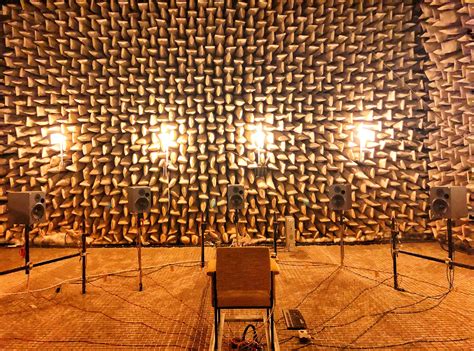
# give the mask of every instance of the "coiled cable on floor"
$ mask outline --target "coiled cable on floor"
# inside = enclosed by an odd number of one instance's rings
[[[256,327],[252,324],[248,324],[244,330],[241,338],[233,338],[231,341],[231,345],[232,349],[235,349],[243,351],[258,351],[263,350],[263,346],[258,338]],[[247,332],[251,328],[253,331],[253,339],[246,339]]]

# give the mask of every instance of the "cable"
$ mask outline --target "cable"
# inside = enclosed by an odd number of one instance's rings
[[[280,340],[279,343],[281,345],[286,343],[296,338],[296,336],[291,336],[285,339]]]
[[[150,276],[148,278],[153,281],[153,283],[162,289],[169,295],[173,298],[180,302],[181,304],[192,311],[198,315],[198,317],[203,318],[206,323],[212,326],[214,322],[210,322],[208,318],[203,316],[205,315],[201,312],[196,310],[184,301],[176,296],[172,293],[164,286],[158,283],[155,279]],[[209,281],[206,285],[206,290],[204,291],[207,291],[209,287]]]
[[[0,337],[0,340],[7,341],[13,341],[13,340],[26,342],[43,343],[81,343],[93,345],[117,346],[122,347],[146,348],[167,347],[177,347],[183,349],[187,349],[184,346],[175,344],[154,344],[156,343],[148,344],[128,344],[120,343],[106,342],[86,340],[73,340],[69,339],[63,340],[55,340],[33,339],[29,339],[17,337],[12,337],[6,338]]]
[[[340,270],[340,267],[338,267],[333,271],[325,278],[314,288],[307,293],[294,308],[296,309],[297,308],[302,305],[307,298],[317,290],[328,280],[337,272]]]
[[[232,348],[237,348],[237,350],[254,351],[258,351],[263,350],[263,346],[258,336],[256,327],[252,324],[248,324],[244,330],[241,338],[232,338],[231,343]],[[253,339],[248,340],[246,337],[247,332],[250,327],[253,331]]]
[[[64,280],[56,284],[44,288],[11,293],[0,293],[0,296],[11,296],[27,294],[36,292],[40,292],[55,288],[62,285],[69,283],[77,282],[82,280],[82,276],[77,278],[73,278]],[[176,266],[180,267],[184,264],[193,263],[200,264],[200,261],[195,261],[182,261],[152,266],[143,267],[143,270],[153,269],[154,268],[158,268],[157,272],[158,271],[164,268],[171,266]],[[122,273],[135,272],[138,270],[134,268],[135,269],[130,269],[117,271],[109,273],[104,273],[93,275],[89,275],[87,279],[89,281],[90,278],[99,278],[107,276],[117,275]],[[136,278],[136,275],[132,276]]]
[[[377,284],[373,286],[365,288],[356,296],[345,306],[333,315],[320,324],[321,329],[316,332],[319,333],[326,329],[324,325],[330,321],[335,318],[346,310],[361,296],[366,292],[373,289],[377,288],[388,280],[392,278],[392,276],[381,281]]]
[[[356,322],[366,317],[373,316],[378,317],[374,322],[347,345],[344,345],[345,348],[360,339],[364,335],[368,332],[377,324],[387,315],[391,313],[397,314],[401,314],[420,313],[428,311],[433,309],[440,305],[449,293],[449,291],[439,295],[433,296],[427,296],[422,299],[409,304],[404,305],[395,307],[386,311],[379,313],[364,315],[360,316],[354,320],[338,325],[323,326],[324,324],[334,318],[345,310],[358,298],[365,292],[368,290],[384,284],[387,280],[392,278],[392,276],[380,281],[372,279],[378,283],[375,287],[371,287],[363,290],[347,305],[341,310],[322,323],[323,328],[316,333],[318,333],[322,331],[327,328],[339,327],[348,325]],[[434,305],[424,309],[413,311],[396,311],[399,309],[415,306],[427,300],[428,299],[436,299],[439,301]],[[366,278],[371,279],[369,278],[352,271],[354,273]],[[326,277],[323,281],[327,280],[330,277]],[[316,288],[317,288],[322,284],[320,283]],[[334,270],[331,275],[335,273]]]
[[[331,265],[335,266],[339,264],[326,263],[322,263],[315,261],[279,261],[279,265],[286,266],[284,265],[299,267],[309,267],[313,266],[316,267],[322,265]],[[348,265],[344,265],[344,267],[353,273],[362,277],[368,279],[378,282],[378,280],[371,278],[356,272],[350,269],[350,268],[358,270],[372,271],[373,272],[391,274],[392,271],[383,270],[365,267],[354,266]],[[436,287],[445,289],[445,286],[434,283],[433,282],[420,279],[404,274],[398,273],[399,278],[404,278]],[[470,296],[474,296],[474,294],[456,288],[455,292],[458,293]],[[411,294],[425,297],[428,296],[418,293],[404,290],[404,292]],[[391,284],[383,284],[391,287]],[[289,264],[291,263],[302,263],[300,264]]]
[[[74,282],[81,279],[82,278],[72,278],[60,282],[51,286],[39,289],[23,291],[19,292],[9,293],[0,293],[0,296],[3,297],[14,296],[28,294],[38,292],[40,292],[52,289],[67,283]]]
[[[59,305],[68,306],[72,308],[76,309],[82,312],[89,313],[99,314],[114,321],[127,324],[138,324],[144,326],[153,330],[159,333],[178,335],[185,335],[191,337],[191,335],[189,334],[178,332],[167,332],[163,330],[158,329],[152,326],[145,322],[137,321],[123,320],[112,316],[102,311],[90,310],[83,308],[67,303],[56,302],[55,305]],[[54,299],[49,299],[40,295],[39,297],[49,302],[54,302]],[[38,297],[32,294],[35,298],[39,298]]]
[[[362,315],[348,322],[342,323],[343,324],[325,326],[325,328],[337,328],[349,325],[354,323],[364,318],[369,317],[375,317],[392,313],[397,314],[403,314],[420,313],[428,311],[438,306],[444,299],[449,293],[449,291],[442,294],[425,297],[420,300],[414,302],[409,304],[405,305],[398,306],[383,312]],[[395,313],[394,310],[404,308],[415,306],[429,299],[434,299],[441,300],[437,304],[428,308],[424,310],[420,310],[411,312],[399,312]]]
[[[108,318],[117,322],[123,323],[134,324],[139,324],[147,327],[160,333],[163,333],[179,335],[185,335],[192,338],[192,335],[180,332],[168,332],[157,329],[147,323],[141,322],[122,320],[111,316],[101,311],[96,311],[84,309],[67,303],[66,305],[72,308],[77,309],[83,312],[100,314]],[[27,292],[32,294],[30,295],[37,298],[39,297],[34,295],[35,292],[42,291],[52,288],[52,287],[47,287],[49,288],[45,288]],[[175,263],[171,264],[166,264],[161,266],[158,270],[171,265],[175,265],[179,266],[180,263]],[[38,296],[41,298],[49,302],[53,302],[54,299],[50,299],[42,296]],[[160,316],[169,320],[173,320],[160,314],[155,311],[151,311],[158,314],[161,315]],[[111,274],[107,274],[96,275],[96,277],[101,276],[106,276]],[[63,284],[65,282],[58,284],[54,285],[53,287],[57,287]],[[172,321],[180,322],[189,327],[186,323],[176,320]],[[64,305],[63,303],[55,302],[56,305]],[[125,299],[129,303],[139,306],[135,304]],[[111,293],[105,289],[101,288],[106,292]],[[81,341],[70,341],[73,342],[83,342]],[[190,327],[196,330],[198,328]],[[18,313],[22,313],[26,311],[22,311]],[[145,307],[140,305],[140,307],[145,308]],[[130,269],[125,271],[131,271]],[[124,344],[123,346],[129,346]],[[98,286],[91,284],[96,287]],[[120,273],[124,271],[119,271]],[[55,298],[57,295],[55,293]],[[116,346],[121,346],[117,344]],[[116,295],[117,297],[121,296]],[[71,279],[67,281],[71,281]]]
[[[288,266],[297,267],[308,267],[331,266],[339,266],[339,264],[333,263],[322,263],[324,262],[319,263],[313,262],[299,261],[281,261],[281,259],[278,263],[278,265]]]
[[[445,286],[428,281],[416,278],[405,274],[399,273],[398,272],[398,276],[401,277],[421,283],[444,289],[446,287]],[[388,273],[386,274],[392,273],[391,271],[387,271],[368,268],[360,267],[355,266],[345,265],[345,268],[351,268],[360,270],[364,270],[377,272],[382,273]],[[455,292],[458,293],[470,296],[474,296],[474,294],[461,290],[458,287]],[[421,296],[425,296],[427,295],[422,295],[417,293],[408,291],[403,291],[412,294],[417,294]],[[366,276],[360,275],[361,276],[370,279],[372,279]],[[356,272],[352,271],[353,273],[357,274]],[[390,285],[386,284],[388,285],[386,286],[392,286]]]
[[[196,331],[197,329],[193,326],[190,325],[183,321],[176,319],[171,318],[163,315],[159,312],[155,310],[150,308],[150,307],[135,303],[131,301],[100,286],[89,283],[90,285],[100,289],[109,294],[131,305],[136,307],[141,308],[158,316],[164,319],[171,321],[180,323],[187,327],[192,329]]]
[[[386,344],[364,345],[349,345],[327,344],[321,344],[312,342],[297,348],[292,349],[295,350],[299,350],[305,348],[309,346],[316,346],[328,348],[343,349],[356,349],[360,350],[373,349],[380,349],[398,347],[402,346],[406,346],[421,343],[449,343],[467,341],[472,339],[465,336],[465,338],[451,339],[453,338],[439,339],[425,339],[421,338],[398,343]]]
[[[454,287],[454,267],[451,263],[455,261],[455,250],[453,250],[452,255],[452,262],[450,259],[449,261],[446,265],[446,274],[449,287],[449,290],[452,290]]]
[[[415,292],[414,292],[404,289],[403,292],[406,293],[417,296],[428,298],[433,298],[433,296],[423,294]],[[355,274],[366,279],[371,280],[377,282],[377,280],[370,277],[368,277],[359,273],[353,271],[351,272]],[[455,293],[458,292],[462,294],[465,294],[470,295],[470,294],[457,290],[451,290],[451,293]],[[456,313],[461,314],[465,316],[461,311],[457,310],[456,309]],[[383,283],[383,285],[385,285],[389,287],[393,287],[389,284]],[[441,286],[433,284],[433,285],[442,288],[446,288],[443,286]],[[443,307],[450,310],[452,309],[447,306]],[[465,311],[470,311],[465,309],[467,308],[464,308]]]

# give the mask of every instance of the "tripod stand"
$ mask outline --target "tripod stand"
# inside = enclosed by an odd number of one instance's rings
[[[139,291],[143,291],[143,285],[142,278],[143,280],[142,259],[142,250],[141,236],[143,224],[143,214],[138,212],[137,216],[138,220],[138,224],[137,243],[136,243],[138,258],[138,267],[139,277],[138,275],[139,281]]]
[[[339,232],[340,244],[340,265],[341,267],[344,266],[344,211],[342,210],[338,211],[337,210],[336,214],[339,214],[339,218],[340,228]]]

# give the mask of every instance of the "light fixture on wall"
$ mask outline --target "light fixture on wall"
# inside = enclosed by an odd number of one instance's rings
[[[164,177],[168,177],[169,154],[169,149],[173,142],[173,135],[171,131],[165,126],[164,127],[163,125],[161,134],[159,136],[161,146],[162,150],[165,154],[165,156]]]
[[[51,144],[58,147],[60,152],[60,164],[62,167],[64,158],[64,153],[66,146],[66,138],[63,134],[59,133],[54,133],[50,135]]]
[[[165,154],[165,164],[163,168],[163,177],[167,180],[168,188],[168,211],[170,210],[171,202],[171,195],[170,182],[168,170],[169,162],[169,148],[173,145],[174,141],[174,136],[172,131],[168,129],[167,125],[162,125],[161,132],[159,135],[160,142],[162,150]]]
[[[264,131],[262,124],[258,124],[252,137],[252,142],[256,149],[257,155],[257,165],[256,174],[258,177],[265,176],[265,172],[266,164],[268,160],[266,156],[266,149],[267,143],[271,143],[273,139],[272,134]]]
[[[264,155],[265,143],[266,135],[261,124],[258,124],[256,128],[255,132],[253,136],[253,142],[256,147],[257,151],[257,165],[259,166],[263,166],[264,162]]]
[[[359,149],[359,157],[360,161],[364,161],[364,150],[366,149],[368,141],[375,141],[375,131],[369,128],[368,126],[362,124],[358,127]]]

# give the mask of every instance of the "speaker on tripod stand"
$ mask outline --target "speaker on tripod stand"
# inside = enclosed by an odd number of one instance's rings
[[[7,198],[8,214],[8,218],[9,224],[20,224],[31,225],[42,220],[45,215],[45,193],[41,191],[24,191],[20,192],[8,192]]]
[[[348,210],[352,208],[351,185],[349,184],[334,184],[329,187],[329,209],[336,211],[341,211]]]
[[[352,193],[350,184],[334,184],[329,187],[329,209],[335,211],[339,213],[340,233],[340,265],[343,266],[344,264],[344,220],[343,215],[344,211],[352,208],[352,198],[351,193]]]
[[[143,214],[149,212],[151,208],[151,191],[150,187],[146,186],[131,186],[127,188],[128,198],[128,207],[131,213]]]
[[[127,188],[128,200],[128,207],[131,214],[137,214],[138,218],[138,224],[137,247],[138,260],[139,282],[139,291],[143,291],[143,284],[142,280],[143,276],[142,267],[142,255],[141,251],[142,243],[141,236],[143,221],[143,214],[150,212],[152,200],[151,191],[150,187],[146,186],[131,186]]]
[[[229,184],[227,187],[227,206],[228,210],[234,210],[234,218],[230,220],[235,224],[236,234],[236,245],[238,246],[240,245],[239,240],[240,235],[238,227],[239,219],[239,213],[244,207],[244,197],[245,193],[244,190],[244,186],[239,184]]]
[[[228,209],[241,210],[244,208],[244,186],[239,184],[235,185],[235,184],[231,185],[228,185],[227,199],[228,201]]]
[[[433,219],[439,219],[443,218],[452,219],[467,217],[468,213],[467,202],[467,188],[462,186],[444,186],[440,187],[434,187],[430,188],[430,204],[431,214]]]

